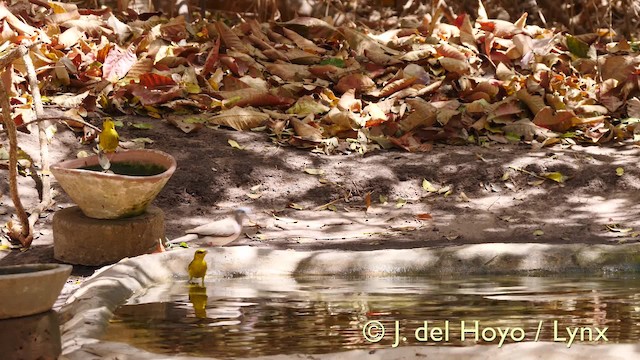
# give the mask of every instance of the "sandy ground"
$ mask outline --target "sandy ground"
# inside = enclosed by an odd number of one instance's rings
[[[329,156],[275,144],[266,134],[205,128],[187,135],[162,120],[123,118],[125,124],[144,121],[153,125],[153,129],[141,130],[127,125],[119,130],[124,146],[136,138],[149,138],[154,142],[145,146],[172,154],[177,159],[178,169],[155,202],[166,214],[166,234],[169,239],[182,235],[184,230],[222,216],[235,207],[246,206],[253,210],[252,219],[243,236],[230,246],[239,245],[302,250],[330,249],[361,250],[411,248],[494,242],[573,243],[611,244],[637,242],[640,234],[640,171],[637,165],[640,148],[636,146],[605,147],[593,146],[554,147],[534,150],[528,145],[492,145],[488,147],[436,145],[433,151],[426,153],[409,153],[397,151]],[[44,214],[36,226],[36,237],[30,250],[0,250],[0,265],[53,261],[52,211]],[[89,145],[81,145],[73,132],[61,125],[51,148],[53,162],[76,157],[77,151],[90,149]],[[37,204],[37,195],[31,178],[21,178],[20,191],[26,208]],[[2,184],[1,222],[6,222],[13,211],[6,181]],[[36,135],[21,135],[20,144],[25,151],[38,158]],[[568,178],[562,184],[532,176],[558,171]],[[57,209],[73,205],[58,185]],[[82,276],[93,272],[92,268],[76,267],[74,274]],[[424,178],[440,191],[431,192],[423,188]],[[236,140],[245,149],[239,150],[229,146],[228,139]],[[625,169],[622,177],[615,174],[618,167]],[[367,196],[372,200],[367,210]]]

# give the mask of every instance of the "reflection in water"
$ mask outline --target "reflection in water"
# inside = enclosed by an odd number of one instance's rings
[[[554,341],[554,320],[558,323],[559,336],[564,336],[565,328],[581,327],[594,329],[607,327],[606,336],[610,343],[638,342],[640,330],[640,277],[617,275],[617,278],[595,277],[482,277],[458,279],[438,279],[399,277],[379,277],[355,280],[327,277],[301,278],[241,278],[208,280],[208,288],[196,286],[188,287],[182,282],[150,288],[117,310],[105,335],[105,340],[126,342],[148,351],[171,354],[180,353],[221,358],[300,353],[324,353],[360,348],[369,349],[390,347],[394,342],[395,320],[399,321],[399,333],[408,339],[399,345],[450,345],[497,344],[500,339],[486,342],[469,335],[461,342],[461,320],[471,324],[478,320],[481,328],[522,328],[526,337],[524,341],[532,341],[541,322],[540,341]],[[430,328],[443,326],[449,320],[450,335],[448,341],[418,342],[413,334],[427,320]],[[380,321],[388,331],[380,342],[373,344],[363,338],[363,325],[372,320]],[[507,339],[505,344],[514,342]]]
[[[207,318],[206,311],[207,301],[208,297],[206,291],[206,287],[198,285],[190,285],[189,290],[189,299],[194,309],[194,313],[197,318]]]

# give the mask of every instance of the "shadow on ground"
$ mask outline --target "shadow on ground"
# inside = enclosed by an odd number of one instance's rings
[[[527,145],[456,146],[436,145],[433,151],[419,154],[391,151],[362,155],[357,154],[328,156],[273,144],[265,134],[205,128],[193,134],[186,134],[159,120],[126,118],[124,123],[142,121],[154,124],[151,130],[140,130],[128,127],[119,130],[124,143],[138,137],[151,138],[155,143],[146,146],[173,154],[178,163],[178,169],[154,203],[165,211],[167,237],[172,238],[182,235],[184,230],[225,214],[236,206],[248,206],[254,210],[253,221],[237,244],[276,248],[365,250],[395,248],[436,247],[493,242],[575,243],[610,244],[636,242],[640,233],[640,171],[637,166],[638,147],[603,148],[599,146],[563,148],[558,146],[536,150]],[[33,247],[25,252],[0,251],[0,265],[7,264],[53,260],[50,211],[38,223]],[[79,145],[71,131],[61,128],[51,149],[54,162],[75,157],[78,150],[90,148]],[[21,179],[21,189],[26,207],[37,202],[31,179]],[[31,154],[37,154],[37,143],[30,137],[20,144]],[[558,172],[567,177],[563,183],[545,180],[544,173]],[[3,199],[4,221],[14,211],[6,195]],[[62,193],[56,198],[60,207],[71,206],[69,199]],[[233,149],[228,143],[229,138],[237,141],[245,150]],[[436,191],[428,191],[423,188],[423,179],[427,179]],[[309,174],[305,169],[321,170],[321,175]],[[618,167],[625,169],[622,177],[615,174]]]

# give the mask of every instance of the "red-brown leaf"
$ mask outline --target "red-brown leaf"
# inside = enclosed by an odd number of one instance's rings
[[[158,74],[152,73],[148,73],[140,75],[140,84],[141,84],[150,89],[151,89],[163,86],[169,86],[177,84],[172,78]]]
[[[296,100],[275,95],[274,95],[267,92],[251,88],[247,88],[235,91],[222,91],[215,94],[217,94],[225,99],[240,99],[233,102],[233,105],[242,107],[249,106],[253,106],[257,107],[262,106],[291,106]]]
[[[110,43],[108,43],[100,49],[97,53],[97,57],[96,60],[101,63],[104,63],[107,56],[111,48],[111,47]]]
[[[538,112],[533,120],[533,124],[547,128],[551,130],[563,132],[569,129],[572,125],[572,118],[576,117],[572,111],[562,110],[559,111],[554,114],[550,106],[546,106]]]
[[[219,57],[220,63],[227,67],[230,71],[236,75],[241,76],[245,75],[248,68],[244,63],[236,61],[236,59],[232,57],[225,55],[223,55]]]
[[[417,214],[416,217],[419,220],[431,220],[433,218],[431,214],[427,213],[420,213],[422,214]]]
[[[169,91],[150,90],[140,84],[127,84],[127,90],[133,95],[139,98],[141,104],[145,106],[150,105],[160,104],[176,98],[180,97],[184,95],[183,89],[177,87]]]
[[[217,21],[215,24],[218,31],[226,48],[241,51],[246,53],[247,49],[244,45],[243,41],[222,21]]]
[[[318,54],[322,54],[326,52],[326,50],[317,46],[314,42],[310,40],[303,37],[297,33],[293,31],[283,27],[283,32],[285,36],[293,41],[297,46],[303,50],[308,51],[312,53]]]
[[[219,58],[220,38],[218,36],[206,59],[202,72],[202,76],[206,76],[214,71],[215,64],[216,64]]]
[[[160,26],[160,32],[162,37],[168,40],[177,42],[184,39],[188,38],[188,33],[186,29],[186,24],[183,17],[177,17],[172,19],[167,23]]]
[[[111,49],[108,54],[103,65],[103,78],[112,81],[116,81],[125,76],[137,60],[136,56],[132,45],[126,50],[124,51],[116,47]]]
[[[396,80],[388,84],[382,89],[378,95],[381,97],[386,97],[397,92],[401,90],[409,87],[416,82],[417,79],[414,77],[407,77],[409,78],[404,78]]]
[[[443,43],[436,47],[436,52],[440,55],[446,57],[463,61],[466,61],[467,59],[463,52],[459,50],[453,46],[446,43]]]
[[[341,77],[335,88],[335,90],[341,93],[343,93],[351,89],[355,89],[356,93],[365,93],[370,91],[375,88],[375,83],[367,76],[363,74],[352,74]]]
[[[328,65],[322,65],[312,66],[308,69],[312,74],[322,79],[328,80],[332,80],[332,76],[340,71],[340,68],[336,67],[337,66],[326,64]]]
[[[313,74],[309,71],[309,67],[305,65],[272,63],[270,64],[266,64],[265,66],[268,72],[281,78],[286,81],[298,81],[302,80],[306,78],[313,78]]]
[[[399,138],[389,137],[389,140],[395,145],[407,151],[412,152],[427,152],[433,150],[433,145],[428,143],[422,144],[419,140],[415,138],[413,134],[409,132],[406,134]]]

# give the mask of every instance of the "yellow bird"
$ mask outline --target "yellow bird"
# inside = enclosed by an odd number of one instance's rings
[[[103,129],[99,136],[99,147],[102,152],[107,153],[114,152],[118,146],[119,140],[119,135],[115,129],[115,125],[113,121],[109,118],[105,118],[103,125]]]
[[[205,318],[207,317],[206,313],[206,309],[208,297],[206,291],[206,287],[202,287],[198,285],[194,285],[189,288],[189,299],[194,309],[194,313],[197,318]]]
[[[194,257],[188,266],[189,284],[193,278],[201,278],[201,283],[204,287],[204,278],[206,274],[207,268],[207,264],[205,258],[207,250],[203,249],[199,249],[194,253]]]

